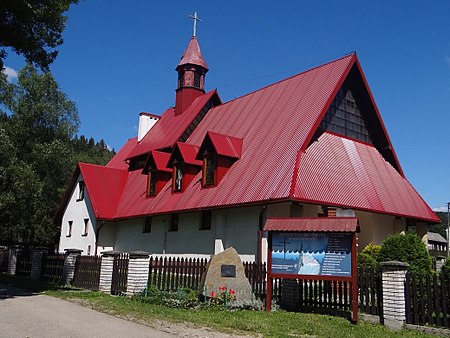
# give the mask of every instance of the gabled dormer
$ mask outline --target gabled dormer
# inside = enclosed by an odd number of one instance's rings
[[[172,170],[166,167],[171,154],[158,151],[151,151],[149,155],[142,171],[142,174],[147,175],[147,195],[149,197],[158,195],[159,193],[170,179],[171,179],[172,175]]]
[[[241,156],[242,150],[242,139],[212,132],[207,132],[203,141],[197,154],[196,159],[202,161],[202,187],[213,187],[218,185],[229,169]]]
[[[167,165],[168,168],[172,168],[172,192],[180,192],[184,191],[189,184],[201,169],[202,165],[201,161],[195,158],[198,152],[198,147],[185,143],[177,142],[174,146]]]

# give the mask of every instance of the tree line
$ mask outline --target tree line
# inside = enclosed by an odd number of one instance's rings
[[[29,64],[19,71],[17,83],[8,83],[4,74],[0,72],[0,240],[0,244],[51,245],[58,242],[59,229],[53,225],[53,218],[69,180],[78,162],[105,164],[113,157],[114,151],[109,149],[103,140],[97,142],[92,138],[76,135],[80,123],[76,105],[60,89],[50,72],[41,73],[33,66]]]

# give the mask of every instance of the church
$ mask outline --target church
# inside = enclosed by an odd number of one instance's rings
[[[359,226],[358,241],[359,251],[371,242],[378,244],[389,234],[414,229],[421,236],[426,233],[428,224],[439,222],[438,218],[405,177],[355,52],[227,102],[222,102],[218,90],[205,91],[206,74],[209,70],[194,32],[176,68],[177,76],[175,104],[159,116],[146,113],[139,114],[138,136],[127,141],[106,166],[78,163],[54,220],[60,230],[59,252],[72,248],[81,249],[85,255],[95,255],[107,250],[127,252],[141,250],[160,256],[209,257],[231,247],[235,248],[244,261],[265,261],[267,252],[267,234],[264,230],[266,219],[274,217],[304,217],[311,218],[345,216],[357,217]]]

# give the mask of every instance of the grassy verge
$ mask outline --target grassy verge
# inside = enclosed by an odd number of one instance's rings
[[[238,311],[234,312],[222,310],[192,310],[176,309],[148,303],[143,303],[136,299],[124,297],[115,297],[95,292],[87,292],[60,290],[47,284],[48,288],[42,284],[22,278],[13,279],[5,280],[5,275],[0,275],[0,282],[5,285],[5,281],[14,286],[23,287],[31,286],[36,290],[52,296],[68,300],[75,300],[96,310],[150,324],[156,320],[162,320],[180,323],[188,322],[198,326],[206,326],[222,332],[247,334],[252,335],[260,335],[264,337],[331,337],[335,338],[344,337],[434,337],[419,332],[404,330],[395,333],[380,325],[376,325],[360,321],[356,326],[342,318],[315,314],[293,313],[282,311],[277,311],[269,313],[256,311]]]

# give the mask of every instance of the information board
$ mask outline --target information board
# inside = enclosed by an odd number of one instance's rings
[[[352,265],[351,263],[352,233],[322,232],[291,233],[275,232],[272,238],[272,274],[279,274],[310,275],[333,276],[340,276],[351,277]]]

